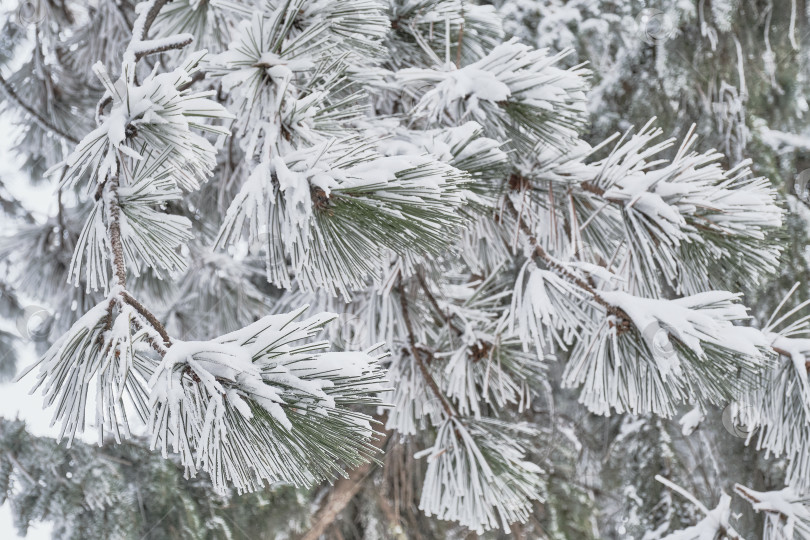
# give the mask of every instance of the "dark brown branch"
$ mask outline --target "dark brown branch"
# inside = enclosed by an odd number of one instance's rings
[[[588,293],[597,303],[605,308],[610,314],[615,316],[621,320],[621,324],[629,324],[631,320],[629,316],[620,308],[609,303],[588,283],[584,280],[571,272],[547,253],[539,243],[527,223],[523,219],[511,200],[507,196],[506,201],[516,220],[520,228],[526,235],[537,257],[543,260],[547,266]]]
[[[371,461],[352,470],[347,478],[342,478],[336,482],[326,500],[313,518],[311,528],[298,540],[316,540],[323,534],[361,489],[366,481],[375,470],[376,464]],[[389,430],[374,443],[378,450],[381,450],[389,438],[391,433]],[[376,419],[383,423],[386,421],[384,415]]]
[[[62,198],[62,191],[61,186],[57,192],[57,224],[59,228],[60,245],[63,240],[63,236],[66,230],[64,218],[64,210]],[[64,171],[61,178],[64,178],[65,173]]]
[[[598,196],[603,197],[605,193],[605,190],[591,183],[586,181],[581,183],[580,186],[586,191],[594,194]]]
[[[135,56],[136,61],[141,59],[147,56],[171,50],[179,50],[193,42],[193,38],[190,37],[184,40],[168,43],[138,52]],[[140,44],[148,43],[148,41],[144,42]]]
[[[786,519],[791,517],[776,508],[770,509],[761,509],[763,510],[756,509],[756,505],[761,503],[762,501],[752,493],[753,490],[739,483],[734,486],[734,491],[744,499],[758,512],[762,511],[769,513],[774,513]],[[731,538],[741,540],[739,536]]]
[[[48,130],[68,141],[77,145],[79,140],[52,124],[43,116],[32,107],[23,101],[18,95],[5,78],[0,73],[0,85],[8,96],[13,101],[30,115],[41,128]]]
[[[101,99],[98,103],[96,113],[96,118],[97,124],[101,125],[101,116],[103,115],[103,111],[105,107],[113,102],[113,97],[108,95]]]
[[[99,183],[94,196],[94,200],[96,201],[100,200],[103,195],[104,188],[106,185],[107,180],[105,179],[103,182]]]
[[[140,41],[145,41],[147,37],[148,33],[158,14],[163,7],[173,0],[156,0],[147,14],[145,20],[141,36]]]
[[[325,503],[314,517],[312,526],[299,540],[317,540],[326,530],[360,490],[373,469],[372,463],[367,463],[351,471],[348,478],[343,478],[335,482],[334,486]]]
[[[428,285],[421,271],[417,271],[416,275],[421,287],[424,291],[426,296],[436,312],[441,315],[450,328],[458,335],[462,335],[463,333],[460,328],[459,328],[453,323],[451,315],[442,310],[437,300],[430,290]]]
[[[126,272],[120,226],[120,208],[118,198],[118,191],[119,179],[117,174],[108,178],[106,182],[107,199],[104,203],[107,205],[108,221],[107,225],[112,253],[114,273],[119,287],[126,288]]]
[[[120,227],[120,208],[118,198],[119,177],[115,175],[108,178],[106,182],[107,198],[105,202],[107,206],[108,218],[107,225],[113,260],[113,268],[116,278],[116,283],[122,290],[120,294],[121,298],[135,309],[158,333],[163,340],[162,344],[154,342],[153,338],[148,338],[152,346],[162,357],[165,353],[165,348],[171,346],[171,341],[165,328],[155,316],[125,290],[126,286],[126,271]],[[136,327],[140,325],[135,321]]]
[[[153,349],[162,357],[164,357],[167,351],[167,347],[162,344],[151,336],[147,334],[145,338]],[[132,322],[137,331],[143,329],[143,326],[139,319],[133,319]]]
[[[206,78],[206,73],[202,71],[195,71],[191,76],[189,81],[178,86],[177,89],[180,93],[190,87],[195,83],[200,81]]]
[[[127,292],[124,290],[121,294],[122,298],[145,318],[149,323],[158,333],[164,341],[164,343],[167,347],[171,346],[171,340],[165,328],[155,315],[153,314],[144,306]]]
[[[417,346],[412,323],[408,309],[408,304],[403,285],[401,275],[398,279],[398,290],[403,318],[407,332],[410,351],[424,379],[436,397],[441,403],[445,411],[451,419],[457,416],[455,412],[430,373],[421,356],[421,349]]]

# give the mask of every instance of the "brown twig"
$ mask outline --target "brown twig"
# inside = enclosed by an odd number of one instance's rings
[[[165,355],[165,349],[171,346],[171,340],[165,328],[160,322],[156,316],[126,291],[126,270],[120,226],[120,209],[118,195],[119,178],[117,174],[107,178],[105,189],[107,193],[106,203],[107,207],[108,221],[107,225],[113,261],[113,268],[116,278],[116,283],[122,290],[120,294],[121,299],[133,307],[158,333],[163,340],[162,344],[156,343],[150,337],[149,340],[152,346],[161,356]]]
[[[603,197],[605,193],[604,189],[587,181],[580,184],[583,190],[594,194],[598,196]]]
[[[324,503],[314,516],[310,528],[299,540],[316,540],[324,533],[360,490],[376,468],[376,464],[371,461],[352,470],[347,478],[342,478],[335,483],[329,495]],[[378,450],[382,449],[391,435],[390,430],[378,438],[375,444]],[[386,416],[383,415],[375,419],[385,424]]]
[[[171,2],[173,0],[156,0],[150,9],[146,16],[141,37],[141,41],[147,40],[146,39],[149,31],[157,16],[160,11],[166,4]]]
[[[11,100],[15,102],[18,106],[27,112],[41,128],[48,130],[68,141],[77,145],[79,140],[54,125],[32,107],[23,101],[4,77],[0,73],[0,85]]]
[[[622,309],[606,301],[591,285],[581,278],[575,275],[547,253],[540,244],[528,225],[510,199],[506,196],[506,202],[518,223],[520,228],[528,238],[529,242],[534,249],[535,256],[542,259],[547,266],[573,283],[589,294],[594,300],[598,304],[605,308],[608,313],[620,319],[620,325],[625,325],[630,323],[631,319]]]
[[[171,340],[165,328],[155,315],[153,314],[144,306],[127,292],[123,291],[121,294],[122,298],[145,318],[155,329],[164,341],[164,343],[167,347],[171,346]]]
[[[772,350],[779,354],[788,358],[792,358],[792,353],[786,350],[773,345],[771,345]],[[805,362],[805,367],[809,372],[810,370],[810,360],[806,361]]]
[[[145,50],[138,52],[135,56],[136,61],[141,59],[147,56],[171,50],[176,50],[181,49],[193,42],[193,38],[189,37],[189,38],[179,41],[164,44]],[[149,42],[141,42],[145,44]]]
[[[117,281],[117,285],[122,288],[126,288],[126,272],[120,226],[120,209],[118,197],[119,176],[116,174],[107,179],[105,189],[107,193],[106,203],[107,207],[108,223],[107,225],[113,261],[113,268]]]
[[[398,279],[398,290],[403,318],[407,332],[410,351],[424,379],[436,397],[442,404],[445,411],[450,418],[456,418],[456,414],[427,368],[421,356],[421,349],[417,346],[412,323],[408,309],[408,304],[403,285],[401,275]]]
[[[421,271],[416,272],[417,279],[426,296],[431,304],[438,314],[440,314],[451,329],[458,335],[462,335],[463,331],[454,324],[452,320],[452,316],[441,309],[437,300],[430,290],[428,285]]]

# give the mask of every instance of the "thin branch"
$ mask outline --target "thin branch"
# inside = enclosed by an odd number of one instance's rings
[[[6,456],[9,461],[17,468],[30,483],[34,486],[39,485],[35,480],[26,470],[19,462],[11,452],[6,452]]]
[[[113,257],[113,268],[117,283],[122,289],[126,289],[126,272],[120,226],[120,209],[118,197],[118,191],[119,179],[117,173],[107,179],[105,190],[108,221],[107,227]]]
[[[710,510],[704,505],[693,495],[680,486],[665,478],[660,475],[655,475],[655,480],[656,480],[673,491],[679,494],[695,506],[705,515],[709,515]]]
[[[734,487],[734,491],[753,507],[756,512],[761,512],[776,514],[785,519],[789,519],[790,515],[782,511],[777,507],[757,509],[756,505],[763,502],[758,497],[753,494],[757,492],[748,487],[738,483],[736,483]]]
[[[171,346],[171,340],[165,328],[156,316],[126,291],[126,269],[120,223],[120,205],[118,193],[119,177],[117,173],[106,178],[99,186],[96,193],[96,200],[103,196],[107,215],[107,228],[112,256],[112,264],[115,277],[116,286],[120,288],[120,299],[133,307],[158,334],[163,342],[161,343],[150,334],[145,337],[158,354],[165,356],[167,348]],[[193,38],[189,35],[176,36],[176,40],[158,43],[152,48],[142,48],[136,51],[139,47],[148,46],[150,42],[145,39],[160,10],[171,0],[153,0],[146,12],[140,14],[134,24],[132,38],[124,55],[125,61],[131,55],[135,62],[147,55],[187,45]],[[112,97],[108,95],[100,100],[96,112],[98,122],[106,105],[112,101]],[[143,329],[142,321],[133,318],[133,323],[138,330]],[[119,158],[117,164],[119,171],[123,168],[124,160]],[[107,318],[111,320],[112,303]]]
[[[171,345],[171,340],[165,328],[155,315],[153,314],[144,306],[126,291],[122,291],[121,295],[124,301],[125,301],[139,312],[155,329],[160,335],[167,347]]]
[[[144,48],[135,54],[135,60],[137,61],[147,56],[173,50],[181,49],[193,42],[193,36],[186,34],[177,35],[175,41],[168,42],[153,42],[155,43],[159,43],[149,48]],[[154,41],[143,41],[138,44],[144,47],[147,47]]]
[[[316,540],[333,524],[335,520],[360,490],[376,468],[376,464],[371,461],[352,470],[347,478],[342,478],[336,482],[326,500],[313,518],[311,528],[298,540]],[[392,432],[388,431],[380,437],[375,445],[380,451],[389,438]],[[381,416],[380,421],[385,423],[385,416]]]
[[[171,2],[173,0],[155,0],[146,15],[144,21],[143,26],[138,37],[138,41],[143,41],[146,37],[159,12],[166,4]]]
[[[421,271],[417,271],[416,275],[420,285],[429,301],[435,310],[440,314],[451,329],[458,335],[462,335],[463,331],[454,324],[452,320],[452,316],[441,309],[436,298],[432,293]]]
[[[18,106],[27,112],[41,128],[52,132],[66,140],[77,145],[79,140],[52,124],[43,116],[32,107],[22,100],[4,77],[0,73],[0,85],[11,100],[15,102]]]
[[[601,197],[604,197],[605,191],[604,189],[588,181],[584,181],[579,185],[586,191]]]
[[[461,58],[463,41],[464,33],[464,22],[463,18],[460,27],[457,46],[456,67],[459,68],[461,67]],[[463,17],[463,9],[462,7],[462,17]]]
[[[107,178],[105,190],[106,194],[105,202],[107,207],[108,221],[107,225],[113,261],[113,268],[116,278],[116,285],[122,289],[120,294],[121,298],[134,308],[158,333],[164,343],[158,343],[147,335],[147,338],[152,346],[161,356],[165,356],[166,348],[171,346],[171,340],[165,328],[160,322],[155,315],[133,297],[126,290],[126,270],[120,226],[120,209],[118,195],[119,178],[117,174]]]
[[[447,399],[441,391],[437,383],[430,373],[421,356],[421,351],[417,346],[412,323],[408,309],[408,304],[403,285],[401,275],[398,279],[398,290],[403,318],[407,332],[410,351],[426,382],[434,394],[441,403],[445,411],[451,419],[457,416]]]
[[[167,346],[161,343],[148,334],[146,334],[145,338],[152,348],[154,350],[162,357],[164,357],[168,351]],[[143,325],[141,323],[139,319],[133,319],[132,322],[137,331],[143,329]]]
[[[506,202],[518,223],[519,228],[526,234],[536,256],[544,261],[546,265],[588,293],[594,300],[597,303],[605,308],[607,312],[617,317],[625,324],[631,321],[630,317],[620,308],[606,301],[591,285],[581,278],[575,275],[547,253],[540,244],[530,228],[521,215],[509,197],[507,195]]]
[[[195,71],[191,76],[188,82],[184,83],[177,87],[178,92],[181,92],[191,87],[195,83],[200,81],[206,78],[206,73],[203,71]],[[233,139],[233,136],[228,139]]]
[[[64,239],[63,236],[66,230],[64,218],[64,211],[62,197],[62,188],[60,187],[57,192],[57,222],[59,230],[60,245]],[[62,179],[64,179],[65,173],[67,169],[65,169],[62,174]],[[61,186],[61,178],[59,183]]]
[[[771,344],[771,349],[777,353],[788,358],[792,359],[793,355],[787,350],[778,347]],[[810,372],[810,360],[805,360],[805,368]]]
[[[99,101],[97,105],[96,111],[95,118],[97,125],[101,125],[102,121],[103,112],[105,107],[113,102],[113,98],[109,95],[104,95]]]
[[[326,530],[360,490],[366,480],[370,475],[373,469],[371,463],[367,463],[351,471],[348,478],[342,478],[336,482],[324,505],[314,517],[312,526],[299,540],[317,540]]]

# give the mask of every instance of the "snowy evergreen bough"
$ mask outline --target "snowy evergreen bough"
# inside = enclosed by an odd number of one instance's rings
[[[781,270],[786,206],[777,188],[745,154],[742,126],[727,126],[724,154],[711,149],[703,124],[669,131],[671,118],[631,118],[592,130],[593,96],[608,101],[609,83],[571,49],[514,29],[526,3],[414,0],[95,0],[90,3],[42,1],[41,19],[3,23],[19,34],[0,57],[4,116],[16,120],[27,175],[56,189],[56,215],[35,220],[11,194],[0,189],[0,202],[14,236],[1,239],[0,312],[6,319],[31,297],[52,307],[47,339],[38,340],[40,358],[17,377],[40,393],[66,445],[53,447],[10,421],[0,422],[0,477],[20,527],[58,514],[54,535],[111,534],[100,522],[90,527],[67,501],[63,513],[34,487],[50,481],[19,444],[54,453],[52,468],[62,473],[66,463],[120,453],[175,479],[181,469],[187,514],[173,519],[189,538],[233,533],[230,507],[281,494],[307,518],[278,525],[278,537],[316,538],[351,526],[355,537],[463,537],[466,533],[562,538],[595,538],[601,526],[618,538],[629,529],[606,516],[615,508],[644,539],[741,538],[732,505],[743,502],[767,538],[809,537],[810,397],[806,306],[788,295],[768,322],[743,294],[765,286]],[[745,441],[778,461],[784,486],[755,485],[746,478],[715,486],[701,469],[705,492],[693,493],[694,470],[717,460],[695,453],[688,436],[711,448],[703,427],[731,403],[731,419],[752,429]],[[92,509],[113,507],[132,494],[112,465]],[[118,516],[122,538],[150,524]],[[257,503],[252,520],[283,512]],[[594,501],[608,491],[621,495],[600,509]],[[0,329],[0,352],[19,346]],[[25,497],[41,501],[38,511],[23,510]],[[99,449],[86,445],[84,433],[94,430]],[[566,3],[547,0],[552,13]],[[355,519],[339,518],[350,507]]]

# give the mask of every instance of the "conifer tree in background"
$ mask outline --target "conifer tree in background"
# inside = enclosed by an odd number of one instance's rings
[[[460,0],[180,0],[64,2],[44,0],[13,6],[4,23],[1,80],[4,118],[15,121],[29,182],[54,185],[57,211],[45,220],[28,212],[11,187],[0,192],[10,235],[3,241],[2,316],[26,321],[26,302],[47,305],[53,315],[36,328],[41,357],[15,383],[34,385],[53,414],[63,444],[29,435],[18,421],[0,422],[2,488],[22,532],[35,520],[53,521],[55,537],[335,537],[380,538],[464,537],[468,532],[519,537],[769,538],[808,537],[807,475],[810,429],[805,303],[789,293],[768,317],[751,318],[740,293],[765,287],[780,271],[784,206],[772,181],[751,172],[745,142],[746,117],[737,111],[718,153],[696,135],[717,132],[671,119],[602,119],[591,132],[588,96],[596,79],[598,96],[610,96],[609,84],[566,50],[532,47],[532,33],[515,32],[515,3],[495,6]],[[759,428],[749,443],[780,458],[766,487],[711,464],[730,457],[712,447],[723,407],[726,421]],[[7,331],[0,335],[9,374],[19,345]],[[682,437],[673,441],[671,425],[680,417]],[[80,440],[93,430],[99,447]],[[731,505],[749,505],[740,518]]]

